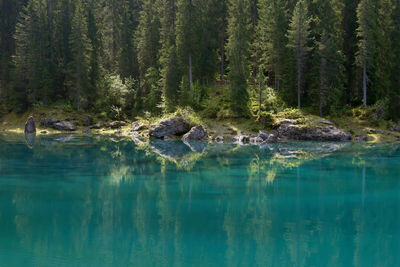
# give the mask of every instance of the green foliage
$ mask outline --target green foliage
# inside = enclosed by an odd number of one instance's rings
[[[180,106],[189,106],[208,117],[223,118],[257,116],[268,120],[268,114],[278,113],[285,107],[296,106],[321,115],[340,115],[350,106],[358,106],[364,97],[367,104],[373,106],[377,103],[385,110],[388,119],[396,120],[400,118],[400,64],[398,59],[400,55],[400,0],[315,0],[311,1],[301,0],[106,0],[3,0],[0,5],[0,99],[3,110],[23,112],[39,103],[46,105],[61,101],[83,112],[90,110],[100,113],[105,110],[112,117],[134,116],[146,113],[154,115],[173,112]]]
[[[250,49],[249,45],[250,39],[250,12],[249,8],[250,6],[248,0],[230,0],[228,8],[229,15],[228,22],[228,34],[229,36],[227,46],[229,65],[230,97],[231,109],[236,116],[246,116],[248,113],[248,100],[249,98],[247,80],[249,77],[249,63]]]
[[[137,82],[131,78],[125,79],[125,83],[123,83],[122,78],[118,75],[110,75],[105,78],[105,82],[103,85],[104,97],[101,103],[98,103],[102,110],[104,110],[108,112],[110,118],[120,119],[126,114],[132,115],[135,110],[137,87]]]

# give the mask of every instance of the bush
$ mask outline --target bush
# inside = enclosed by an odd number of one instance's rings
[[[283,110],[286,106],[284,102],[280,97],[275,91],[273,88],[267,86],[262,90],[261,99],[261,112],[259,109],[259,92],[257,88],[255,87],[253,88],[250,103],[250,109],[252,113],[255,117],[259,115],[258,113],[269,112],[277,113]]]
[[[108,75],[104,80],[103,89],[105,97],[97,104],[100,106],[100,110],[106,110],[109,118],[116,119],[123,119],[126,114],[130,114],[134,110],[136,102],[137,87],[137,83],[133,78],[128,78],[123,82],[119,75]]]

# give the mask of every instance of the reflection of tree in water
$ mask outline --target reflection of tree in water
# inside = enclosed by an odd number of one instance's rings
[[[49,137],[44,143],[39,139],[33,150],[17,139],[0,147],[0,177],[12,177],[16,182],[2,194],[1,225],[7,228],[8,236],[17,236],[19,241],[9,247],[30,252],[37,257],[37,265],[48,264],[47,254],[62,259],[69,256],[91,258],[94,264],[122,265],[128,263],[138,265],[187,265],[187,257],[197,259],[196,265],[207,265],[212,258],[224,259],[228,265],[244,265],[250,261],[258,265],[336,266],[342,265],[367,266],[371,264],[383,266],[399,260],[399,255],[389,252],[400,243],[388,229],[398,229],[400,205],[380,198],[383,185],[378,179],[384,168],[386,177],[393,175],[390,161],[384,160],[393,155],[400,155],[398,147],[387,154],[387,147],[367,148],[348,146],[333,154],[322,152],[319,146],[282,144],[261,148],[255,146],[209,145],[202,154],[191,151],[176,158],[162,157],[149,146],[138,148],[129,140],[120,140],[75,138],[54,140]],[[355,188],[364,194],[364,200],[354,194]],[[378,238],[371,241],[369,233],[378,232]],[[15,258],[15,265],[20,265],[24,259]],[[24,164],[13,162],[22,157]],[[393,214],[392,220],[386,220],[388,213]],[[275,179],[268,179],[272,169]],[[17,167],[20,175],[13,176]],[[196,241],[188,245],[188,238]],[[339,262],[350,258],[352,262]],[[347,179],[340,179],[345,172]],[[371,258],[364,258],[366,251]]]

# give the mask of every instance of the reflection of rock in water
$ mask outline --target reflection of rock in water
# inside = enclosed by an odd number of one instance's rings
[[[30,148],[34,148],[36,136],[36,135],[35,131],[34,133],[25,133],[25,139],[28,147]]]
[[[207,144],[206,142],[198,141],[190,141],[188,140],[183,142],[194,152],[197,153],[203,153],[205,150],[207,146]]]
[[[285,143],[265,144],[261,144],[259,147],[262,149],[267,149],[274,153],[280,153],[281,155],[285,155],[292,156],[300,152],[314,153],[319,154],[329,154],[339,150],[349,145],[351,143],[340,143],[318,142],[314,142],[289,142]]]
[[[74,140],[74,136],[70,135],[52,135],[50,136],[41,136],[40,141],[40,145],[47,146],[52,146],[57,145],[61,143],[67,143],[73,140]]]
[[[156,139],[150,141],[150,147],[152,151],[163,157],[174,159],[181,159],[186,155],[194,152],[192,152],[192,151],[186,144],[181,141],[167,141]]]

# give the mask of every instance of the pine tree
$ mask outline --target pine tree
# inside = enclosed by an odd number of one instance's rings
[[[6,98],[10,97],[9,90],[10,84],[12,81],[11,73],[12,71],[12,57],[15,52],[16,45],[14,37],[16,25],[18,21],[18,15],[22,9],[26,1],[27,0],[4,0],[0,2],[0,109],[3,103],[7,104]]]
[[[400,69],[400,60],[393,60],[393,65],[391,77],[391,89],[389,95],[389,110],[390,118],[395,119],[395,120],[400,119],[400,75],[399,77]],[[394,1],[393,18],[393,28],[392,37],[393,57],[396,59],[400,59],[400,0]]]
[[[89,83],[88,79],[89,69],[89,57],[91,50],[90,41],[88,37],[88,30],[87,19],[85,15],[85,8],[81,0],[77,0],[71,24],[71,31],[70,42],[72,57],[72,61],[70,65],[69,94],[70,98],[76,105],[79,110],[86,106],[85,100],[87,102],[85,91]]]
[[[138,59],[140,74],[140,90],[144,96],[149,96],[145,100],[148,111],[149,110],[157,112],[158,108],[156,107],[161,103],[161,98],[155,96],[160,96],[158,80],[159,80],[159,74],[158,70],[159,66],[160,34],[159,1],[153,0],[145,0],[143,3],[137,32],[138,40]]]
[[[279,92],[283,78],[285,60],[287,57],[287,39],[286,35],[288,28],[288,23],[286,1],[282,0],[260,0],[259,5],[259,19],[257,27],[257,38],[256,49],[261,50],[256,53],[260,56],[259,63],[271,74],[273,74],[274,87]]]
[[[194,8],[192,0],[177,0],[176,27],[176,51],[178,58],[179,70],[181,75],[182,75],[180,100],[183,105],[189,104],[189,95],[193,88],[193,69],[194,41],[195,16],[194,12]]]
[[[33,103],[40,87],[40,81],[43,58],[41,34],[40,30],[42,25],[40,25],[40,9],[41,5],[40,1],[30,0],[21,13],[19,21],[16,26],[16,32],[14,37],[17,45],[14,60],[15,69],[14,74],[14,101],[16,101],[16,105],[20,107],[20,110],[24,110],[28,106]]]
[[[308,44],[310,32],[310,20],[308,16],[308,8],[306,0],[299,0],[296,5],[290,25],[288,35],[289,42],[288,46],[294,50],[295,55],[297,63],[296,65],[297,69],[297,96],[298,108],[301,109],[301,90],[303,79],[304,65],[305,57],[309,49]]]
[[[71,25],[72,15],[72,6],[69,0],[61,0],[58,6],[58,15],[55,20],[55,38],[54,42],[56,47],[55,55],[57,67],[57,85],[54,93],[58,99],[67,99],[67,76],[68,67],[72,59],[70,44]]]
[[[363,104],[372,103],[383,98],[387,93],[390,86],[389,82],[390,80],[391,67],[392,63],[391,58],[391,42],[392,20],[391,16],[392,12],[391,0],[381,0],[377,1],[367,0],[361,0],[357,10],[358,22],[359,26],[357,30],[359,41],[357,59],[358,66],[362,69],[363,75]]]
[[[160,15],[161,28],[160,35],[160,41],[161,45],[160,54],[161,83],[163,90],[163,97],[165,109],[168,112],[173,111],[176,107],[178,99],[178,92],[180,77],[178,73],[176,51],[175,18],[175,13],[176,9],[175,0],[161,0],[160,7],[161,10]]]
[[[248,107],[247,107],[249,96],[247,88],[247,80],[249,76],[249,65],[248,60],[249,56],[250,26],[250,17],[249,2],[246,0],[230,0],[228,8],[229,15],[228,18],[228,41],[226,49],[228,54],[229,66],[230,96],[231,108],[235,115],[247,115],[248,111]]]
[[[359,40],[358,46],[359,48],[358,52],[357,61],[358,65],[362,68],[363,72],[363,105],[366,106],[367,104],[367,93],[368,73],[374,65],[374,49],[375,51],[374,42],[375,44],[374,36],[374,32],[378,30],[376,9],[376,1],[370,0],[361,0],[358,7],[357,12],[358,22],[359,26],[357,31]]]
[[[88,86],[86,94],[87,96],[87,100],[88,108],[94,107],[98,95],[99,87],[99,83],[101,78],[100,75],[100,62],[99,58],[101,50],[101,42],[98,27],[94,13],[96,9],[95,8],[95,2],[91,2],[88,8],[88,38],[90,43],[91,49],[89,57],[89,65]]]
[[[318,19],[319,24],[315,27],[318,34],[318,46],[319,68],[319,104],[320,116],[329,112],[331,107],[338,108],[340,104],[343,93],[344,67],[344,59],[342,51],[343,43],[343,31],[341,27],[343,16],[342,17],[343,4],[341,0],[331,0],[333,1],[318,0],[315,4],[317,5]]]
[[[132,7],[128,4],[124,4],[121,8],[122,15],[120,29],[120,39],[118,56],[119,68],[119,73],[123,81],[127,78],[133,78],[137,80],[139,79],[139,71],[137,59],[137,54],[136,45],[134,42],[134,20]]]

